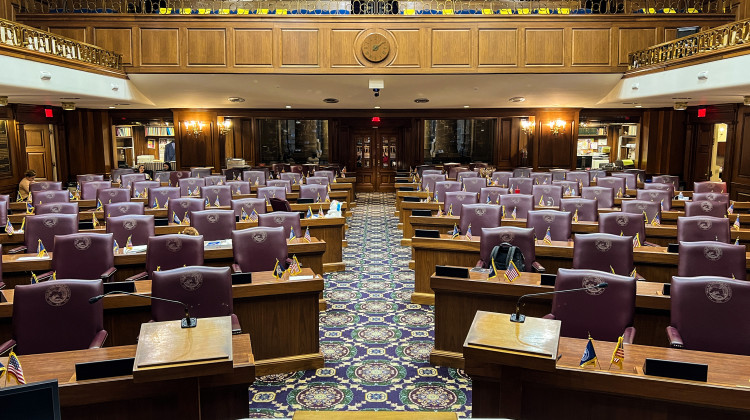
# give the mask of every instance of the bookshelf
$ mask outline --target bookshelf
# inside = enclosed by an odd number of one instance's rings
[[[164,149],[170,140],[174,140],[174,126],[158,125],[150,125],[145,127],[146,154],[153,154],[155,160],[164,161]]]
[[[126,126],[114,126],[116,145],[116,155],[118,166],[122,163],[131,167],[135,164],[135,154],[133,132],[133,127],[128,125]]]

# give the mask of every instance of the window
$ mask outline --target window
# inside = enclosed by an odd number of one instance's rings
[[[260,161],[270,163],[283,162],[300,164],[309,163],[328,163],[328,120],[294,120],[258,119],[260,146]]]
[[[496,119],[471,119],[469,120],[426,120],[424,128],[424,160],[426,164],[432,164],[452,162],[467,163],[479,161],[484,162],[491,162],[493,157]]]

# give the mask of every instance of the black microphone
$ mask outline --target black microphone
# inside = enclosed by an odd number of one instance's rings
[[[603,282],[596,285],[580,288],[538,293],[527,294],[520,296],[517,302],[516,309],[515,313],[511,315],[510,320],[516,323],[521,323],[525,322],[525,315],[520,314],[521,300],[527,297],[554,294],[570,292],[582,291],[596,289],[600,289],[608,287],[608,283]]]
[[[89,303],[92,304],[97,302],[107,295],[116,294],[123,294],[146,298],[148,299],[157,300],[178,304],[183,306],[185,310],[185,317],[181,321],[181,328],[192,328],[196,327],[197,323],[197,318],[190,317],[188,305],[180,301],[162,298],[143,294],[127,292],[123,291],[112,291],[107,293],[93,297],[89,299]]]

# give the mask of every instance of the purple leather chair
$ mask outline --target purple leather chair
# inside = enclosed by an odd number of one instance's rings
[[[69,202],[69,191],[47,190],[47,191],[32,193],[32,199],[34,205],[49,203],[62,203]]]
[[[435,191],[435,182],[446,181],[446,176],[442,174],[429,174],[431,175],[426,175],[422,177],[421,184],[421,189],[424,190],[429,187],[429,191]]]
[[[671,194],[671,198],[675,196],[674,192],[675,190],[673,184],[669,183],[658,183],[650,182],[643,185],[643,190],[656,190],[667,191]]]
[[[611,213],[602,213],[599,217],[599,232],[602,233],[635,237],[637,233],[641,244],[645,241],[645,222],[642,214],[637,214],[621,212],[613,212]]]
[[[678,268],[678,275],[683,277],[708,276],[718,276],[746,280],[746,245],[737,245],[713,241],[699,241],[697,242],[680,242]]]
[[[180,189],[180,193],[181,197],[185,197],[189,196],[188,190],[197,197],[196,190],[201,187],[205,186],[205,179],[201,178],[194,178],[184,178],[179,180],[178,185]]]
[[[110,181],[118,183],[121,182],[121,176],[125,174],[133,174],[134,172],[135,171],[131,168],[116,168],[111,171]]]
[[[509,187],[509,180],[512,176],[512,172],[506,171],[497,171],[492,173],[491,179],[494,184],[499,187],[505,188]]]
[[[123,188],[104,188],[96,190],[96,199],[100,201],[103,204],[113,203],[128,202],[130,201],[130,190]]]
[[[174,213],[182,220],[188,212],[200,211],[205,209],[204,200],[197,198],[179,198],[177,199],[170,199],[168,205],[168,220],[172,223]]]
[[[276,198],[286,200],[286,189],[283,187],[259,187],[257,191],[257,197],[264,199]],[[321,196],[321,199],[324,200],[324,196]]]
[[[600,178],[608,176],[605,170],[590,170],[586,172],[589,174],[589,180],[592,181],[595,179],[597,180]]]
[[[441,202],[445,202],[445,192],[452,192],[461,191],[461,184],[457,181],[440,181],[435,183],[434,192],[432,189],[433,196],[437,198],[437,201]]]
[[[490,204],[467,204],[462,206],[460,213],[460,230],[462,234],[466,234],[469,226],[471,226],[473,236],[482,237],[482,232],[484,228],[492,228],[499,227],[501,222],[501,209],[499,206]]]
[[[154,174],[153,180],[155,181],[169,185],[170,181],[170,175],[172,171],[159,171]]]
[[[655,202],[639,200],[623,200],[621,206],[623,212],[643,215],[645,213],[649,223],[653,220],[656,215],[658,215],[661,221],[661,213],[660,204]]]
[[[289,202],[285,199],[271,197],[267,200],[272,208],[272,212],[291,212],[292,210]]]
[[[289,172],[285,172],[280,174],[279,175],[279,179],[283,180],[287,180],[291,182],[289,183],[296,184],[300,184],[301,180],[301,174],[297,173]]]
[[[723,203],[728,206],[729,204],[729,194],[723,193],[694,193],[691,201],[708,201],[720,203]]]
[[[53,214],[73,214],[77,215],[79,211],[79,202],[69,202],[67,203],[53,203],[41,204],[36,206],[34,211],[36,215]]]
[[[478,169],[483,169],[488,167],[488,164],[484,162],[474,162],[469,164],[469,169],[473,171],[477,170]]]
[[[730,230],[730,223],[729,218],[704,216],[693,216],[691,217],[678,217],[677,222],[677,238],[678,242],[715,241],[726,243],[730,243],[731,239]]]
[[[189,308],[190,317],[201,318],[231,316],[232,334],[238,334],[242,332],[238,318],[233,312],[233,297],[230,267],[215,267],[189,266],[170,270],[154,272],[152,276],[152,296],[166,299],[175,300],[185,303]],[[157,322],[162,321],[179,320],[185,317],[185,310],[179,305],[152,299],[151,304],[151,315],[153,320]]]
[[[519,191],[518,194],[525,194],[530,195],[532,194],[533,180],[530,178],[513,177],[509,179],[510,191],[515,194],[517,189]]]
[[[84,174],[80,175],[76,175],[76,179],[78,183],[80,183],[92,181],[103,181],[104,179],[104,175],[92,174]]]
[[[148,190],[155,188],[161,188],[161,183],[157,181],[137,181],[132,184],[132,196],[136,197],[137,194],[140,197],[144,197],[144,194],[148,194]]]
[[[626,189],[637,189],[637,178],[636,174],[623,172],[612,173],[613,177],[623,178],[625,181]]]
[[[0,201],[0,225],[5,226],[6,226],[7,222],[8,203],[4,201]],[[39,206],[38,205],[35,209],[35,213],[39,215],[38,210]]]
[[[446,172],[445,173],[448,178],[453,179],[458,181],[458,177],[459,173],[464,172],[468,172],[469,170],[467,166],[453,166],[444,171]]]
[[[270,187],[280,187],[285,188],[285,189],[287,193],[291,193],[292,189],[291,182],[287,180],[266,180],[266,185]]]
[[[304,167],[301,165],[290,165],[290,172],[299,174],[302,176],[304,173]]]
[[[520,168],[517,168],[513,169],[513,174],[512,178],[531,178],[532,168],[518,167]]]
[[[116,216],[108,217],[106,221],[106,232],[113,234],[114,239],[121,248],[126,246],[128,237],[132,237],[132,245],[146,245],[150,236],[155,236],[154,225],[154,215],[126,215],[124,216]]]
[[[440,175],[444,174],[444,170],[447,171],[447,169],[442,170],[436,169],[427,169],[423,170],[421,176],[423,177],[427,175]]]
[[[614,207],[614,190],[610,188],[602,187],[594,186],[596,187],[583,187],[581,193],[582,198],[587,199],[593,199],[597,201],[598,208],[610,208]]]
[[[161,271],[166,270],[170,270],[186,266],[199,266],[204,264],[204,241],[201,235],[196,236],[177,234],[166,234],[168,235],[151,236],[147,241],[146,264],[146,271],[126,279],[129,280],[139,280],[148,278],[152,278],[152,274],[158,269]]]
[[[169,185],[173,187],[175,187],[179,186],[179,180],[192,177],[191,176],[189,171],[172,171],[170,172],[169,181]]]
[[[102,281],[80,280],[61,280],[25,285],[18,285],[14,290],[12,325],[12,339],[0,346],[0,352],[4,353],[15,345],[15,353],[21,355],[79,350],[102,347],[108,333],[103,329],[103,305],[101,301],[90,304],[89,299],[103,293]]]
[[[327,187],[322,185],[301,185],[299,191],[299,198],[312,199],[316,201],[320,200],[322,202],[326,200],[324,199],[328,196]]]
[[[206,186],[221,185],[222,185],[226,184],[227,180],[226,176],[222,175],[212,175],[204,177]]]
[[[695,182],[693,192],[696,193],[706,193],[710,192],[717,193],[727,193],[726,182],[718,182],[706,181],[704,182]]]
[[[206,186],[201,188],[201,196],[204,200],[204,203],[207,198],[211,206],[215,206],[217,198],[221,206],[230,206],[232,198],[231,189],[230,185],[215,185],[211,186]]]
[[[173,200],[180,198],[180,191],[178,187],[160,187],[156,188],[150,188],[148,196],[149,207],[153,208],[157,199],[161,209],[167,204]],[[171,213],[167,216],[171,217]]]
[[[443,163],[442,168],[442,169],[444,171],[447,175],[451,168],[455,167],[459,167],[463,166],[459,163],[453,162],[449,162],[447,163]],[[442,171],[440,172],[437,173],[443,173]],[[423,170],[423,174],[424,176],[424,172]]]
[[[623,172],[628,174],[632,174],[636,176],[636,181],[641,183],[645,183],[646,175],[646,171],[642,169],[624,169]]]
[[[558,272],[555,284],[555,291],[584,287],[590,287],[602,283],[607,283],[608,287],[578,292],[553,295],[552,312],[543,318],[556,319],[562,322],[560,332],[562,336],[585,339],[590,336],[596,340],[616,342],[621,335],[624,343],[632,344],[636,329],[632,327],[635,310],[636,282],[634,278],[593,270],[561,269]]]
[[[130,188],[133,183],[146,180],[146,173],[133,173],[131,174],[125,174],[121,175],[120,180],[121,178],[120,187],[123,188]]]
[[[35,253],[38,246],[38,240],[41,240],[45,248],[49,252],[54,252],[54,239],[56,235],[65,235],[77,233],[78,229],[78,214],[46,214],[44,215],[26,216],[26,225],[24,231],[24,245],[11,249],[8,253],[17,253],[26,252]]]
[[[279,226],[275,227],[258,227],[232,231],[232,237],[234,260],[233,270],[236,272],[251,272],[268,271],[273,270],[277,259],[281,265],[286,261],[288,254],[285,231],[283,227]]]
[[[463,183],[464,180],[468,178],[477,178],[479,174],[477,172],[471,171],[460,171],[462,172],[458,172],[456,180],[459,182]]]
[[[487,182],[486,178],[481,177],[477,177],[469,178],[464,177],[462,181],[463,183],[463,189],[468,192],[472,192],[478,195],[481,191],[481,189],[487,187]]]
[[[668,183],[673,185],[675,191],[679,190],[679,177],[677,176],[665,175],[656,175],[652,177],[652,183]]]
[[[46,181],[35,181],[29,185],[29,190],[33,193],[48,191],[62,191],[62,182]]]
[[[602,233],[591,233],[589,234],[575,234],[574,240],[573,269],[581,269],[596,270],[610,273],[613,269],[616,275],[629,276],[634,267],[633,260],[633,238],[629,236],[624,236]]]
[[[552,177],[552,181],[561,181],[565,180],[566,173],[569,172],[567,169],[550,169],[549,171]]]
[[[578,221],[589,221],[596,222],[598,219],[598,202],[592,199],[574,198],[563,198],[561,201],[560,210],[563,211],[569,212],[574,215],[578,211]]]
[[[7,216],[7,210],[9,209],[10,203],[10,198],[8,194],[0,194],[0,208],[4,208],[5,209],[5,213],[0,214],[0,221],[2,221],[4,227],[7,220],[6,221]]]
[[[300,224],[300,212],[290,212],[274,211],[273,213],[259,214],[258,227],[278,227],[280,226],[284,228],[285,238],[289,238],[291,230],[294,230],[295,237],[300,238],[302,237],[302,232]]]
[[[279,163],[275,163],[271,165],[271,172],[277,176],[289,166],[289,164]]]
[[[51,265],[58,278],[65,279],[73,278],[87,280],[101,279],[108,282],[116,271],[114,265],[113,244],[113,234],[91,233],[75,233],[64,235],[55,235],[54,240],[54,250]]]
[[[245,167],[234,167],[232,168],[224,168],[220,171],[222,171],[222,175],[224,175],[227,180],[242,180],[242,172],[247,168]]]
[[[565,178],[566,180],[576,182],[574,183],[579,184],[583,187],[589,187],[590,183],[589,173],[584,171],[571,171],[566,173]]]
[[[612,177],[605,177],[597,178],[597,186],[600,187],[612,188],[616,198],[619,191],[623,197],[626,193],[626,181],[624,178],[611,176]]]
[[[642,189],[637,191],[637,197],[636,195],[638,201],[646,201],[653,202],[657,204],[661,207],[663,204],[663,210],[672,210],[672,202],[673,194],[668,190],[648,190]]]
[[[455,192],[449,192],[445,193],[444,209],[447,212],[452,209],[452,215],[460,215],[462,206],[466,204],[475,204],[479,201],[476,193],[459,191]]]
[[[544,237],[548,228],[549,228],[552,241],[567,241],[571,238],[572,220],[572,213],[554,210],[537,210],[528,212],[526,227],[534,228],[537,236],[538,240],[542,240]]]
[[[249,181],[226,181],[226,185],[230,186],[231,188],[232,195],[245,195],[251,193],[251,187]]]
[[[685,215],[689,217],[692,216],[701,216],[724,217],[727,213],[727,204],[725,203],[708,201],[687,201],[684,203],[685,209]]]
[[[191,225],[204,237],[204,241],[208,241],[225,240],[231,238],[231,233],[235,228],[236,217],[233,210],[213,210],[192,211],[190,217]]]
[[[327,170],[318,170],[314,172],[315,177],[327,177],[329,182],[330,183],[334,183],[333,182],[335,178],[335,174],[333,171]]]
[[[750,283],[713,276],[689,277],[675,277],[671,281],[670,313],[671,321],[666,330],[671,347],[716,353],[724,353],[750,355],[750,335],[747,331],[747,320],[750,315]]]
[[[519,219],[526,219],[528,211],[534,210],[533,196],[524,194],[507,194],[500,197],[500,205],[505,207],[505,218],[511,218],[512,211],[516,210],[516,217]]]
[[[249,216],[254,208],[257,214],[262,214],[266,213],[267,205],[265,200],[258,198],[245,198],[243,199],[239,199],[231,200],[231,205],[232,209],[235,213],[235,216],[241,216],[242,210],[243,208],[248,215]]]
[[[329,181],[328,177],[327,177],[310,176],[305,179],[305,183],[309,185],[328,185]]]
[[[534,203],[537,207],[541,203],[549,207],[559,207],[562,196],[562,187],[553,185],[533,185],[532,192]]]
[[[492,228],[482,228],[482,238],[480,242],[480,260],[476,265],[485,268],[490,268],[491,253],[494,247],[506,242],[519,248],[524,256],[526,268],[525,272],[544,272],[545,268],[535,261],[535,244],[534,229],[506,226]]]
[[[129,215],[145,215],[145,207],[144,203],[140,202],[121,202],[119,203],[104,204],[104,215],[107,217],[115,217]]]
[[[532,172],[530,177],[534,185],[551,185],[552,181],[552,174],[547,172]]]
[[[86,200],[97,199],[97,190],[99,189],[112,188],[111,181],[92,181],[88,182],[81,183],[81,199]]]
[[[211,168],[191,168],[190,172],[190,176],[192,177],[199,178],[204,178],[208,176],[211,176],[212,172]]]
[[[562,197],[571,196],[580,196],[580,192],[578,183],[574,181],[562,180],[554,180],[551,185],[560,186],[562,189]]]
[[[480,194],[479,203],[488,203],[488,198],[490,203],[495,204],[499,204],[499,200],[501,195],[509,194],[509,190],[507,188],[495,187],[485,187],[481,189]]]

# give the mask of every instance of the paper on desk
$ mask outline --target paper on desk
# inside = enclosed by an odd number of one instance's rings
[[[293,281],[294,280],[303,280],[312,279],[315,277],[312,275],[303,275],[299,276],[291,276],[290,275],[289,280]]]
[[[16,260],[19,261],[24,261],[41,260],[45,260],[50,259],[50,256],[48,255],[46,256],[41,257],[35,256],[30,256],[20,257]]]
[[[216,247],[225,246],[231,246],[231,239],[225,239],[227,240],[208,241],[204,241],[204,248]]]
[[[123,252],[126,253],[143,253],[147,251],[147,245],[139,245],[137,246],[132,246],[131,249],[123,248]]]

